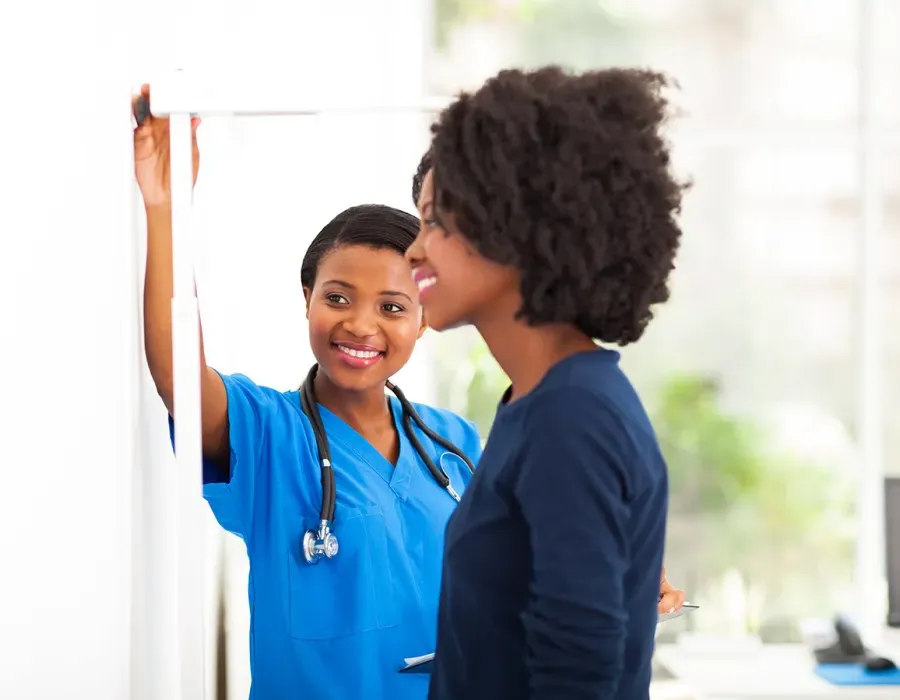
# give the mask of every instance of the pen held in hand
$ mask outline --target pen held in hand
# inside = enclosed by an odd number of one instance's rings
[[[141,126],[147,119],[151,115],[149,101],[142,95],[137,98],[134,113],[135,120],[138,126]]]

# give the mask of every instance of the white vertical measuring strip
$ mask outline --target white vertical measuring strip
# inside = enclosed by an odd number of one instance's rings
[[[149,385],[140,396],[143,418],[141,426],[142,439],[136,459],[143,471],[135,485],[135,503],[140,505],[136,522],[135,557],[140,557],[140,566],[135,573],[143,578],[143,586],[135,586],[135,606],[133,610],[133,643],[132,700],[178,700],[180,679],[178,640],[178,558],[175,544],[177,535],[178,470],[171,457],[168,445],[156,441],[167,440],[167,433],[158,397],[152,388],[152,380],[147,376],[146,380]],[[137,208],[143,205],[134,186],[135,226],[141,236],[146,236],[145,223]],[[135,303],[142,306],[142,295]],[[144,393],[151,393],[149,401]]]
[[[886,602],[884,524],[884,411],[883,336],[882,332],[884,291],[882,256],[882,226],[881,136],[876,96],[878,63],[876,42],[877,0],[861,0],[859,6],[858,73],[859,77],[858,154],[858,178],[861,201],[859,266],[858,271],[858,378],[859,386],[857,424],[861,462],[858,505],[857,586],[859,605],[859,622],[867,643],[877,644],[885,625]]]
[[[172,312],[175,434],[175,448],[178,473],[178,599],[179,659],[181,683],[181,700],[202,700],[205,696],[204,624],[204,522],[202,518],[202,446],[201,427],[199,314],[194,282],[190,228],[192,203],[193,175],[190,114],[171,114],[170,123],[173,274]]]

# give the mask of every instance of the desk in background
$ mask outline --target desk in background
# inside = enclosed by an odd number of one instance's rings
[[[697,700],[888,700],[900,700],[900,686],[836,687],[815,676],[813,657],[804,645],[763,645],[755,650],[726,651],[711,649],[701,649],[675,644],[657,646],[656,659],[675,675],[680,683],[694,693]],[[900,665],[900,637],[895,630],[886,634],[885,643],[877,649]]]

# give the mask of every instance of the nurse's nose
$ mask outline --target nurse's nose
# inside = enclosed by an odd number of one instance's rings
[[[355,337],[360,339],[374,337],[378,332],[378,326],[377,319],[375,314],[367,311],[357,310],[356,312],[344,319],[343,324],[344,330]]]

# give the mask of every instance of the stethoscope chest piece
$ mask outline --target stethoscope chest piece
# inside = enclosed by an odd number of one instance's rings
[[[303,538],[302,547],[304,556],[307,562],[314,565],[324,558],[330,559],[336,556],[339,550],[339,544],[336,535],[330,531],[329,525],[327,521],[322,521],[317,529],[310,529],[306,531]]]

